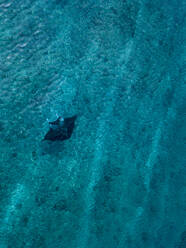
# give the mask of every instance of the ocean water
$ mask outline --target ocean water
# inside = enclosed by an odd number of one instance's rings
[[[185,210],[186,186],[186,118],[185,57],[185,21],[186,7],[183,0],[148,1],[144,0],[0,0],[0,248],[158,248],[186,248]],[[55,120],[58,116],[69,117],[78,115],[71,138],[63,142],[43,142],[42,140],[48,130],[48,120]]]

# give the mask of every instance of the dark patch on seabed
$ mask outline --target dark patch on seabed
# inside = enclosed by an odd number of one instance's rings
[[[184,47],[185,41],[185,10],[184,1],[170,0],[161,1],[131,0],[86,0],[78,1],[60,0],[43,1],[0,0],[0,222],[0,248],[117,248],[185,248],[185,170],[186,160],[185,151],[186,129],[185,107],[186,98],[184,61],[185,53]],[[56,124],[49,124],[47,120],[57,120],[56,115],[63,117],[78,116],[66,140],[42,141],[48,131],[56,131]],[[62,118],[57,129],[60,134],[68,133]]]

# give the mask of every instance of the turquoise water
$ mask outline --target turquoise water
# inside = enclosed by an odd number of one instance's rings
[[[184,48],[185,36],[185,6],[182,0],[149,1],[141,0],[70,0],[0,0],[0,248],[159,248],[186,248],[185,209],[186,158],[185,154],[186,128],[186,97],[184,63],[185,52]],[[53,121],[59,116],[70,117],[77,114],[76,124],[71,138],[63,142],[41,142],[49,128],[47,120]]]

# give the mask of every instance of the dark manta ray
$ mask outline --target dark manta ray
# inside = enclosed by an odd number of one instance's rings
[[[72,116],[74,117],[66,118],[58,117],[57,120],[53,121],[54,122],[49,122],[50,128],[48,132],[46,134],[44,138],[44,140],[56,141],[58,140],[62,141],[70,138],[72,134],[77,116]]]

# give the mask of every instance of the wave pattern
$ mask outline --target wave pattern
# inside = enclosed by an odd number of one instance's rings
[[[44,1],[18,0],[10,1],[0,0],[0,158],[0,248],[62,247],[81,248],[132,248],[137,247],[142,248],[185,247],[184,197],[185,169],[186,160],[184,147],[185,141],[185,73],[184,68],[185,14],[184,1],[177,1],[113,0],[88,0],[78,1],[58,0]],[[47,143],[41,142],[48,129],[47,119],[54,120],[56,115],[69,116],[78,115],[74,132],[71,138],[65,142]]]

